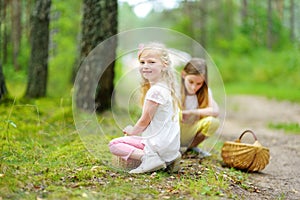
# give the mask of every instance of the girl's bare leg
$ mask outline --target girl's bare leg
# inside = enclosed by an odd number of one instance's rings
[[[192,142],[188,148],[189,149],[194,148],[192,147],[197,147],[199,144],[205,140],[206,136],[204,135],[200,132],[198,132],[194,138]]]

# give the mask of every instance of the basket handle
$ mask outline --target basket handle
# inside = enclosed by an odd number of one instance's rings
[[[250,133],[252,134],[256,142],[257,140],[257,138],[253,131],[249,130],[245,130],[241,135],[236,141],[236,142],[240,142],[245,133],[249,132]]]

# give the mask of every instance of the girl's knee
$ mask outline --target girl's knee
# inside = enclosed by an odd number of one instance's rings
[[[208,125],[206,126],[214,127],[218,127],[219,125],[219,119],[215,117],[209,116],[205,118],[203,118],[204,124]]]
[[[121,143],[122,139],[123,138],[116,138],[112,139],[109,143],[109,147],[110,146]]]
[[[109,142],[109,146],[111,146],[115,144],[115,142],[116,141],[112,140]]]
[[[112,152],[112,153],[116,151],[117,151],[118,146],[117,148],[118,144],[120,144],[119,138],[116,138],[110,141],[108,147],[109,145],[110,152]]]
[[[121,151],[123,151],[123,147],[122,144],[116,143],[109,143],[109,149],[112,154],[116,155],[120,154]]]
[[[208,116],[208,117],[201,119],[203,120],[201,124],[203,125],[201,125],[202,127],[202,131],[201,131],[203,135],[207,136],[211,136],[212,135],[216,132],[219,127],[219,119],[211,116]]]
[[[114,144],[111,140],[111,142],[109,142],[109,148],[110,152],[114,153],[112,152],[114,152],[116,147],[115,146],[115,142]]]

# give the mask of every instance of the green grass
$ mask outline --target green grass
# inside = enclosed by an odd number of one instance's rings
[[[46,98],[37,100],[7,100],[0,105],[0,199],[84,199],[165,199],[187,199],[191,198],[198,199],[216,199],[223,197],[239,199],[230,186],[234,184],[243,190],[251,190],[251,186],[247,182],[247,174],[236,170],[221,167],[219,154],[221,143],[217,145],[211,158],[200,161],[196,159],[186,159],[182,164],[181,173],[171,174],[161,171],[150,174],[131,175],[124,171],[112,168],[109,163],[95,157],[88,152],[80,138],[74,125],[70,98]],[[104,130],[120,131],[113,123],[113,118],[109,111],[99,116],[99,122],[105,117]]]
[[[271,99],[271,98],[279,100],[286,100],[299,103],[300,101],[300,90],[296,88],[284,86],[279,87],[275,87],[272,85],[265,83],[254,83],[244,82],[241,82],[237,83],[229,83],[225,84],[226,93],[230,95],[235,94],[242,94],[253,95],[264,96]]]
[[[288,123],[270,123],[268,126],[269,128],[274,129],[279,129],[285,131],[287,133],[289,133],[300,134],[300,124],[296,122],[292,122]]]

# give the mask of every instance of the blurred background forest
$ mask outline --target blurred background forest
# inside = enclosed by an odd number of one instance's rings
[[[214,61],[222,76],[227,93],[243,93],[263,95],[280,99],[286,99],[300,102],[300,54],[299,50],[300,44],[300,2],[295,0],[267,0],[263,1],[247,0],[201,0],[191,1],[187,0],[159,1],[132,1],[118,0],[117,5],[117,17],[117,22],[114,28],[119,32],[141,27],[159,27],[171,29],[187,35],[200,43],[207,51]],[[76,1],[44,0],[51,3],[49,28],[48,67],[45,96],[52,97],[70,97],[73,85],[72,78],[74,70],[78,67],[82,39],[83,13],[83,4],[91,1]],[[37,8],[37,4],[43,0],[1,0],[0,59],[4,78],[0,78],[1,82],[5,81],[6,96],[20,98],[24,97],[26,88],[32,77],[28,75],[33,55],[32,46],[32,17]],[[121,72],[120,67],[115,66],[116,79]],[[103,0],[98,2],[106,3]],[[104,16],[102,20],[107,20]]]

